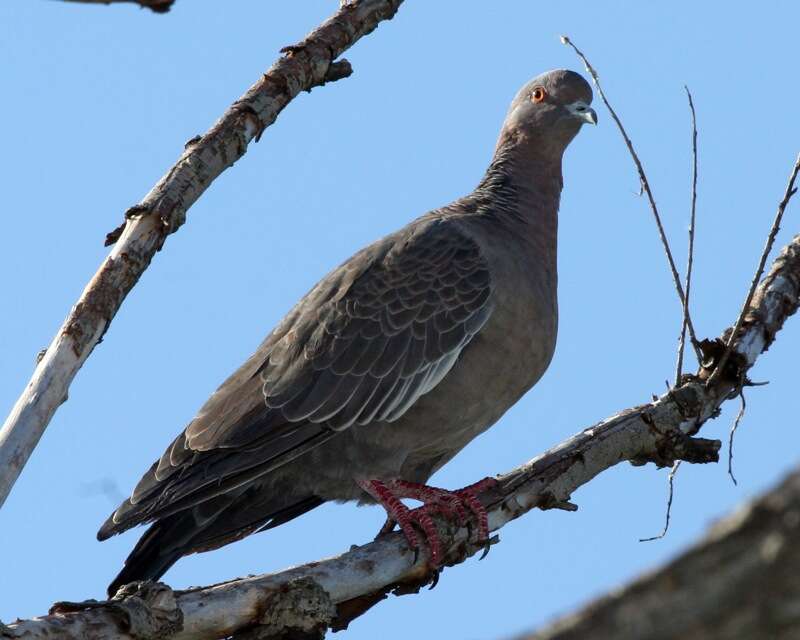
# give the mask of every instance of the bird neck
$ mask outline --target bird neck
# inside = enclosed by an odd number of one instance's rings
[[[561,164],[562,151],[555,151],[536,139],[504,131],[500,137],[492,160],[482,180],[473,193],[473,197],[488,206],[481,207],[487,214],[515,227],[523,227],[519,231],[526,236],[535,238],[539,242],[556,243],[557,215],[563,183]]]

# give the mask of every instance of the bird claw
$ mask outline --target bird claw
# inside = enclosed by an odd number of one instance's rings
[[[388,516],[386,520],[379,530],[374,539],[377,540],[393,532],[393,531],[397,523],[393,518],[389,517]]]
[[[359,481],[359,485],[386,509],[388,516],[377,537],[390,533],[395,524],[399,525],[410,548],[414,550],[414,564],[418,561],[420,543],[417,528],[422,531],[429,548],[431,565],[439,567],[444,563],[442,543],[431,515],[438,514],[456,522],[460,526],[466,525],[471,542],[474,532],[471,520],[477,521],[477,535],[473,541],[477,544],[486,544],[482,558],[486,556],[491,542],[489,538],[488,515],[485,508],[477,496],[482,492],[496,485],[497,481],[491,477],[485,479],[456,491],[450,491],[421,484],[398,480],[384,482],[376,480],[368,481]],[[407,498],[423,502],[422,506],[412,510],[401,502],[401,498]],[[471,514],[472,518],[468,517],[467,511]]]
[[[493,545],[499,542],[499,537],[500,536],[496,535],[486,539],[483,544],[483,550],[479,560],[486,558]]]
[[[476,543],[488,542],[489,538],[488,514],[484,506],[477,497],[481,493],[496,486],[497,480],[488,476],[482,480],[454,492],[462,501],[471,510],[477,521],[478,527]],[[470,530],[470,539],[472,539],[472,533]]]
[[[438,585],[441,574],[441,568],[435,568],[432,573],[432,576],[430,585],[427,590],[432,590]]]

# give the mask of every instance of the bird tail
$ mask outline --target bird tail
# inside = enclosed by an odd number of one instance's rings
[[[125,561],[123,568],[110,584],[107,590],[109,597],[113,597],[121,586],[134,581],[157,580],[179,559],[186,553],[185,546],[197,532],[194,518],[187,518],[186,514],[180,513],[152,524],[136,545]]]
[[[206,505],[206,513],[201,512],[203,505],[179,512],[156,521],[143,535],[127,558],[121,571],[108,587],[108,593],[111,598],[122,585],[136,581],[157,580],[182,556],[218,548],[256,532],[270,529],[285,523],[321,505],[325,501],[315,496],[308,496],[302,499],[274,504],[274,497],[270,502],[271,509],[255,509],[255,513],[248,513],[238,501],[224,503],[215,508],[213,504]],[[246,501],[247,495],[239,497]],[[258,507],[258,503],[249,505]]]

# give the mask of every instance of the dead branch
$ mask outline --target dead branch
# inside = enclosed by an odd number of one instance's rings
[[[800,470],[796,469],[775,488],[714,525],[702,541],[662,568],[588,605],[580,611],[519,640],[609,640],[623,638],[647,638],[651,640],[674,640],[692,638],[711,640],[769,640],[800,637],[800,547],[795,542],[800,532]]]
[[[639,539],[639,542],[649,542],[659,540],[664,538],[668,532],[670,524],[672,507],[674,496],[674,483],[675,477],[682,461],[676,459],[668,475],[668,494],[665,511],[665,521],[661,532],[656,535]]]
[[[692,156],[693,162],[690,219],[688,235],[687,262],[685,277],[685,297],[683,301],[683,315],[679,340],[679,345],[676,368],[675,386],[679,385],[681,380],[687,327],[690,315],[689,310],[691,291],[694,251],[698,171],[697,136],[696,114],[691,92],[685,85],[691,116],[692,132]]]
[[[754,276],[737,320],[727,339],[724,352],[717,365],[717,369],[713,371],[708,383],[712,383],[716,378],[721,375],[726,363],[732,352],[734,342],[738,333],[744,322],[757,287],[764,270],[767,259],[771,251],[787,205],[797,190],[794,185],[800,169],[800,154],[798,154],[787,184],[783,197],[780,202]]]
[[[129,3],[138,5],[141,8],[147,8],[156,13],[165,13],[169,11],[176,0],[64,0],[70,2],[77,2],[95,4],[101,4],[105,5],[121,3]]]
[[[728,474],[734,485],[739,485],[733,471],[733,449],[735,436],[741,421],[744,416],[746,409],[746,401],[743,389],[740,389],[738,394],[741,402],[739,410],[729,432],[728,449]]]
[[[70,383],[106,331],[123,301],[169,236],[184,223],[187,211],[217,177],[246,153],[248,144],[272,124],[285,106],[299,93],[349,75],[349,62],[334,60],[363,36],[375,29],[380,22],[393,17],[403,0],[356,0],[343,4],[335,14],[298,44],[282,49],[284,55],[241,97],[231,106],[208,132],[189,141],[179,159],[140,202],[126,211],[124,223],[107,237],[107,244],[117,243],[82,293],[37,366],[32,377],[0,431],[0,508],[59,405],[65,400]]]
[[[686,298],[672,253],[649,182],[640,159],[634,148],[633,143],[616,112],[608,100],[600,82],[598,73],[588,60],[584,54],[565,34],[560,37],[562,44],[571,47],[583,63],[587,72],[591,77],[600,97],[610,114],[621,134],[638,173],[641,189],[647,196],[663,249],[666,256],[677,294],[681,305],[682,313],[685,313],[692,344],[699,361],[701,360],[701,355],[693,324],[688,309]]]
[[[238,638],[268,637],[274,628],[308,630],[340,629],[391,593],[413,593],[439,575],[429,571],[426,553],[416,558],[400,534],[392,534],[339,556],[276,573],[231,581],[214,586],[174,592],[162,585],[127,585],[109,602],[60,603],[45,617],[17,621],[0,630],[0,638],[103,638],[211,639],[233,635]],[[573,492],[603,471],[627,460],[637,466],[651,462],[665,467],[679,460],[695,463],[717,461],[720,441],[693,437],[706,420],[717,415],[719,409],[757,358],[771,345],[786,319],[795,313],[800,303],[800,234],[785,247],[754,294],[739,336],[733,345],[731,360],[739,369],[706,385],[709,370],[701,369],[697,376],[684,376],[684,383],[652,402],[623,411],[579,433],[544,454],[499,477],[497,486],[480,496],[489,511],[490,530],[494,531],[534,508],[575,510],[570,500]],[[481,549],[469,543],[469,529],[439,520],[447,565],[459,564]],[[706,344],[710,369],[725,346],[721,338]]]

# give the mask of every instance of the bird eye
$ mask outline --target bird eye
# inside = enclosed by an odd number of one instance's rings
[[[539,103],[543,101],[547,95],[545,89],[541,87],[536,87],[531,96],[531,100],[535,103]]]

